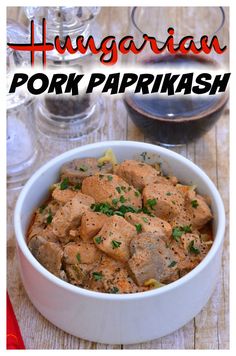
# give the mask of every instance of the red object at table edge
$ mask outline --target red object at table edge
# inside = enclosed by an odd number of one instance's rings
[[[8,294],[7,292],[7,328],[6,345],[7,349],[25,349],[25,346],[23,341],[18,323]]]

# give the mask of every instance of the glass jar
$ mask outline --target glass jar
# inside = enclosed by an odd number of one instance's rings
[[[95,95],[86,94],[80,93],[75,96],[69,94],[47,95],[37,100],[37,127],[40,133],[49,138],[63,140],[79,141],[86,136],[95,134],[104,124],[102,115],[104,103],[103,100]],[[42,19],[46,18],[46,38],[47,42],[54,43],[55,36],[59,36],[61,44],[69,36],[71,40],[72,46],[76,47],[76,42],[77,36],[82,35],[85,41],[91,34],[96,42],[101,39],[101,34],[100,29],[94,20],[100,11],[100,7],[25,7],[25,12],[29,20],[34,20],[35,28],[35,42],[42,42]],[[55,49],[46,53],[47,63],[47,69],[59,71],[68,70],[83,73],[89,71],[94,63],[94,58],[88,50],[84,55],[79,52],[71,54],[67,51],[62,54],[58,53]],[[36,54],[40,62],[40,53]]]
[[[15,93],[7,94],[6,100],[7,114],[7,183],[9,189],[16,189],[21,188],[30,175],[37,169],[41,152],[37,138],[35,120],[35,102],[34,98],[24,91],[18,88]],[[18,67],[24,67],[29,65],[29,59],[25,53],[7,48],[7,85],[10,85],[12,78],[12,74]],[[7,38],[9,42],[23,43],[28,35],[27,29],[10,19],[7,24]]]

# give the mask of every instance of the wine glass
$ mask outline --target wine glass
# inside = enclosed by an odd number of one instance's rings
[[[167,146],[185,144],[195,140],[207,132],[219,118],[225,107],[228,99],[228,93],[223,93],[212,95],[174,95],[170,96],[157,93],[150,95],[126,95],[124,102],[131,118],[135,123],[151,141]],[[131,22],[134,35],[138,44],[142,43],[144,34],[154,37],[159,48],[163,46],[168,36],[168,28],[174,28],[174,49],[178,46],[180,40],[186,36],[194,36],[194,42],[198,48],[200,44],[199,39],[204,35],[208,36],[209,43],[216,34],[222,47],[228,44],[228,30],[225,25],[225,10],[221,7],[134,7],[131,12]],[[169,72],[181,73],[180,71],[187,73],[196,72],[207,73],[219,68],[224,73],[223,65],[227,65],[228,57],[227,51],[220,55],[213,51],[209,54],[170,54],[167,48],[160,54],[153,54],[148,44],[141,54],[141,59],[135,63],[149,68],[149,71],[158,70],[160,74],[168,68]]]

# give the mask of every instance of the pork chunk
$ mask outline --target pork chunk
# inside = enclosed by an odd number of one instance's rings
[[[65,246],[64,250],[63,259],[63,265],[69,282],[75,285],[80,286],[84,286],[89,276],[89,273],[100,260],[102,255],[100,251],[96,247],[93,243],[80,241],[75,243],[69,243]]]
[[[91,197],[81,193],[77,193],[76,197],[75,197],[69,201],[62,207],[58,210],[52,220],[53,233],[59,238],[61,242],[67,242],[71,240],[71,235],[69,235],[69,231],[79,226],[82,216],[85,211],[89,210],[91,205],[95,203],[94,199]]]
[[[126,213],[125,215],[125,219],[130,223],[136,227],[137,231],[142,232],[150,232],[155,233],[164,240],[168,241],[170,237],[172,232],[172,228],[170,224],[167,222],[157,217],[153,217],[145,214],[139,213],[138,214],[134,213]]]
[[[64,248],[64,254],[63,256],[65,264],[75,264],[79,263],[86,264],[91,264],[97,262],[101,257],[101,253],[96,247],[93,242],[88,242],[80,241],[78,242],[72,242],[67,244]]]
[[[56,200],[52,200],[48,203],[44,203],[41,207],[37,209],[34,215],[32,224],[29,228],[28,235],[28,240],[29,240],[34,236],[41,235],[42,231],[48,226],[51,224],[51,221],[53,217],[59,208],[60,206]]]
[[[94,241],[97,247],[102,251],[112,258],[124,262],[128,261],[130,256],[129,247],[130,241],[137,233],[135,227],[129,223],[123,218],[119,216],[115,215],[108,218],[106,222],[103,226],[101,230],[99,231],[98,235],[94,237]]]
[[[82,183],[83,179],[90,176],[101,173],[101,174],[106,173],[111,173],[113,168],[111,163],[107,162],[103,164],[99,164],[98,160],[95,158],[83,158],[81,159],[77,159],[67,163],[62,166],[61,171],[61,179],[68,179],[69,183],[73,185],[76,185]]]
[[[81,221],[81,225],[79,229],[79,234],[82,240],[87,241],[91,240],[101,229],[108,218],[106,215],[100,213],[87,211],[83,214]]]
[[[143,291],[147,289],[147,288],[138,287],[129,275],[127,270],[124,265],[120,262],[114,260],[107,256],[103,256],[101,261],[94,270],[90,272],[90,280],[88,286],[88,288],[96,291],[110,293],[114,294],[121,293],[133,293]]]
[[[158,217],[169,222],[175,216],[179,215],[184,206],[185,201],[184,199],[184,195],[178,190],[173,186],[165,184],[158,184],[154,184],[146,186],[143,191],[143,197],[144,205],[154,214]]]
[[[175,256],[175,260],[177,263],[177,267],[179,272],[179,276],[182,276],[189,272],[199,264],[208,252],[212,244],[212,241],[201,241],[199,233],[186,233],[181,236],[178,242],[173,240],[169,246]]]
[[[206,255],[211,247],[212,243],[212,241],[201,241],[199,234],[189,233],[182,235],[181,240],[184,249],[186,253],[190,256],[193,261],[197,260],[198,264]]]
[[[45,229],[41,231],[40,236],[44,237],[47,241],[54,242],[59,242],[58,238],[53,232],[52,226],[50,223]]]
[[[30,250],[36,259],[50,272],[59,277],[60,277],[61,268],[62,266],[62,262],[63,250],[58,243],[50,242],[44,239],[43,237],[39,236],[34,236],[30,241],[28,246]]]
[[[155,182],[155,183],[160,184],[172,185],[175,186],[178,182],[177,178],[175,176],[171,176],[165,177],[167,176],[160,176],[162,175],[158,176]]]
[[[201,196],[197,194],[194,191],[195,195],[195,196],[191,195],[191,196],[188,195],[186,201],[187,208],[191,211],[192,215],[192,226],[198,229],[202,228],[205,225],[211,220],[212,220],[212,214],[210,208],[207,203],[205,199]]]
[[[79,286],[83,288],[85,287],[88,280],[90,271],[94,268],[94,264],[71,264],[73,265],[68,264],[63,268],[65,269],[66,277],[69,283],[73,284],[74,285]]]
[[[120,164],[116,166],[114,170],[116,174],[126,181],[129,184],[135,187],[136,189],[141,190],[143,189],[145,185],[154,183],[160,177],[160,173],[156,169],[149,165],[145,163],[134,160],[125,160]]]
[[[176,265],[175,257],[171,249],[167,248],[166,243],[155,233],[143,233],[131,239],[130,247],[131,257],[128,263],[129,268],[136,283],[140,286],[144,285],[145,281],[151,279],[155,279],[162,283],[169,283],[177,279],[178,279],[178,273]]]
[[[52,196],[58,203],[63,204],[67,203],[70,200],[76,196],[78,192],[74,190],[70,189],[66,189],[62,190],[58,187],[56,187],[52,192]]]
[[[142,207],[142,203],[141,194],[134,188],[127,183],[121,178],[116,175],[102,175],[100,174],[84,179],[82,185],[82,193],[87,194],[91,196],[95,199],[96,203],[107,203],[115,207],[119,207],[122,205],[130,206],[138,209]]]

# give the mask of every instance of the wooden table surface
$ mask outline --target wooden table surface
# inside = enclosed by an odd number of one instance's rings
[[[203,137],[196,142],[172,149],[196,163],[205,171],[217,186],[224,202],[227,221],[221,271],[215,291],[207,304],[199,314],[186,325],[172,334],[150,342],[132,345],[107,345],[86,341],[67,334],[50,323],[33,307],[22,285],[18,267],[13,226],[13,214],[15,204],[19,191],[8,191],[7,198],[8,210],[7,263],[7,285],[9,293],[22,333],[23,338],[27,349],[229,349],[229,241],[228,237],[229,187],[229,111],[227,107],[222,116],[215,126]],[[106,96],[105,100],[104,127],[96,133],[79,142],[50,142],[39,134],[38,139],[43,148],[43,157],[40,164],[68,149],[92,142],[107,140],[133,140],[149,142],[147,138],[136,128],[129,118],[121,100],[112,100]],[[98,19],[105,33],[127,33],[129,26],[129,8],[103,8]],[[8,16],[24,22],[25,18],[20,8],[8,8]]]

